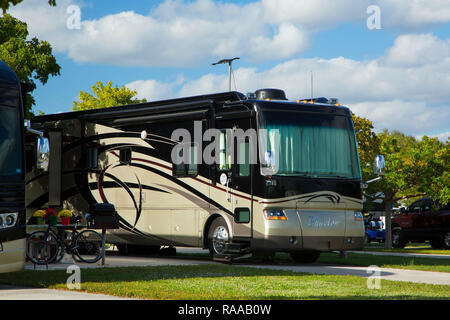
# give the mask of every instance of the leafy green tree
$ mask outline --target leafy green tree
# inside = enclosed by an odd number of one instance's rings
[[[93,94],[87,93],[89,92],[80,91],[79,96],[79,101],[75,101],[73,104],[73,110],[77,111],[95,109],[115,106],[124,105],[134,104],[138,103],[147,102],[146,99],[141,100],[134,98],[137,93],[135,90],[131,90],[123,85],[120,89],[118,86],[112,87],[112,81],[109,81],[106,86],[100,81],[93,85],[92,88]]]
[[[22,2],[24,0],[0,0],[0,7],[2,10],[3,14],[7,14],[6,13],[10,6],[11,5],[15,6],[16,5]],[[56,0],[48,0],[49,5],[52,6],[56,6]]]
[[[352,113],[352,118],[353,120],[359,155],[361,168],[362,180],[366,181],[374,178],[373,167],[374,158],[379,152],[379,146],[380,142],[378,137],[373,130],[373,125],[371,121],[363,117],[359,117]],[[376,184],[369,184],[367,189],[365,190],[364,194],[367,200],[364,204],[363,211],[367,212],[372,210],[372,198],[369,196],[379,191]]]
[[[425,136],[419,141],[412,137],[408,137],[397,132],[390,133],[386,130],[378,135],[380,139],[380,146],[379,153],[385,155],[386,161],[386,175],[381,181],[377,182],[378,189],[384,193],[385,197],[386,225],[387,232],[386,245],[389,249],[391,247],[390,234],[391,228],[390,219],[392,206],[400,200],[424,196],[428,196],[435,200],[439,200],[443,204],[450,202],[450,156],[449,139],[445,144],[436,138],[430,138]]]
[[[399,200],[412,199],[426,195],[445,204],[450,201],[450,156],[449,139],[444,143],[435,138],[423,137],[420,141],[411,136],[406,135],[398,131],[390,132],[386,130],[377,135],[373,130],[373,126],[370,120],[356,116],[352,114],[358,146],[363,182],[374,177],[373,170],[373,160],[376,154],[384,155],[386,162],[386,173],[382,180],[369,184],[364,193],[368,200],[372,200],[369,196],[381,191],[384,195],[384,203],[386,215],[386,221],[387,237],[386,246],[391,247],[390,234],[391,227],[390,218],[393,205],[397,205]],[[364,210],[371,210],[371,201],[365,201]]]
[[[41,41],[35,37],[30,40],[27,40],[28,35],[27,24],[22,22],[8,14],[4,14],[0,19],[0,58],[14,70],[20,81],[29,84],[32,88],[36,88],[35,79],[45,85],[50,76],[55,76],[60,74],[60,66],[56,63],[56,59],[53,55],[51,45],[46,41]],[[32,117],[31,109],[35,102],[31,94],[27,93],[25,104],[27,118]]]
[[[357,116],[352,113],[352,117],[356,136],[361,167],[363,178],[368,179],[374,174],[369,168],[373,161],[377,153],[379,146],[379,140],[376,134],[373,130],[373,125],[371,121],[366,118]]]

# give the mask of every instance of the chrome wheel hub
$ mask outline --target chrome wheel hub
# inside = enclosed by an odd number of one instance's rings
[[[227,229],[223,226],[218,226],[214,231],[212,239],[213,248],[216,254],[221,254],[224,252],[225,242],[226,244],[229,240],[229,235]]]
[[[399,242],[399,240],[400,236],[398,232],[394,232],[392,236],[392,240],[393,244],[398,244]]]
[[[444,237],[444,243],[447,248],[450,247],[450,232],[449,232],[445,234]]]

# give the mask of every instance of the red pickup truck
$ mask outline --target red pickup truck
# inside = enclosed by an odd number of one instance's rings
[[[406,209],[401,210],[400,213],[393,217],[391,221],[392,225],[392,245],[396,248],[403,248],[409,242],[424,242],[428,239],[432,247],[438,249],[450,249],[450,202],[445,206],[433,206],[434,202],[429,198],[423,198],[414,202]],[[437,208],[439,210],[432,210]]]

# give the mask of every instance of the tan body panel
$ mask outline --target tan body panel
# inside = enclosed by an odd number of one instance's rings
[[[99,157],[99,170],[88,174],[88,186],[95,201],[100,203],[107,202],[114,204],[118,213],[126,221],[127,229],[113,230],[107,233],[108,241],[115,243],[132,243],[144,245],[165,245],[172,244],[184,246],[203,247],[208,231],[205,227],[211,216],[220,215],[226,220],[231,237],[248,238],[255,249],[269,249],[273,251],[301,250],[307,247],[303,245],[313,238],[312,247],[317,243],[317,248],[321,250],[360,248],[356,246],[346,246],[345,242],[348,237],[363,238],[364,230],[360,223],[353,223],[354,211],[360,211],[362,207],[362,200],[344,197],[332,192],[318,192],[277,199],[265,199],[253,197],[253,231],[250,224],[235,224],[232,214],[236,207],[252,208],[251,195],[217,184],[213,185],[210,180],[200,176],[176,179],[172,175],[172,164],[139,152],[132,152],[132,163],[140,166],[120,165],[118,151],[108,150]],[[27,184],[27,218],[39,207],[31,207],[31,203],[47,191],[48,178],[44,176],[37,178],[38,174],[34,172],[27,176],[27,180],[36,179]],[[151,139],[142,139],[137,137],[109,137],[96,140],[99,145],[125,144],[149,148],[153,148]],[[88,204],[80,194],[76,193],[64,200],[64,207],[72,210],[77,214],[82,214],[88,210]],[[63,160],[63,171],[73,170],[74,164],[81,159],[81,147],[78,146],[66,153]],[[110,127],[88,123],[85,137],[124,132]],[[264,208],[284,209],[289,220],[285,221],[265,221],[263,213]],[[79,125],[74,119],[59,125],[64,127],[64,135],[79,137]],[[76,182],[73,174],[63,175],[63,191],[74,187]],[[336,237],[331,246],[327,243],[329,237]],[[289,243],[289,237],[296,237],[297,241],[293,244]],[[121,186],[114,178],[120,179]],[[308,227],[309,218],[313,219]]]
[[[24,239],[15,240],[2,243],[3,247],[3,251],[0,252],[0,273],[4,273],[20,271],[24,269],[25,261],[26,240]]]

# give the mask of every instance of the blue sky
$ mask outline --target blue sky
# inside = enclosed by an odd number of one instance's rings
[[[309,95],[309,74],[314,73],[314,90],[317,95],[337,97],[357,114],[368,118],[373,121],[377,130],[396,129],[415,136],[434,135],[443,138],[450,135],[450,0],[361,0],[357,2],[348,0],[270,0],[250,1],[174,0],[154,1],[58,0],[56,8],[49,7],[43,0],[27,0],[12,9],[10,13],[28,22],[30,35],[51,42],[58,62],[62,67],[61,76],[51,78],[45,86],[39,85],[34,94],[37,103],[34,109],[50,113],[70,111],[80,90],[87,91],[98,81],[106,82],[111,79],[114,85],[124,85],[138,91],[138,96],[153,100],[227,90],[226,66],[211,66],[217,59],[241,56],[234,66],[237,90],[245,93],[267,86],[285,89],[290,100]],[[66,24],[70,16],[66,10],[71,5],[76,5],[81,11],[81,29],[69,29]],[[369,5],[376,5],[380,10],[381,29],[370,30],[366,22],[372,15],[366,12]]]

